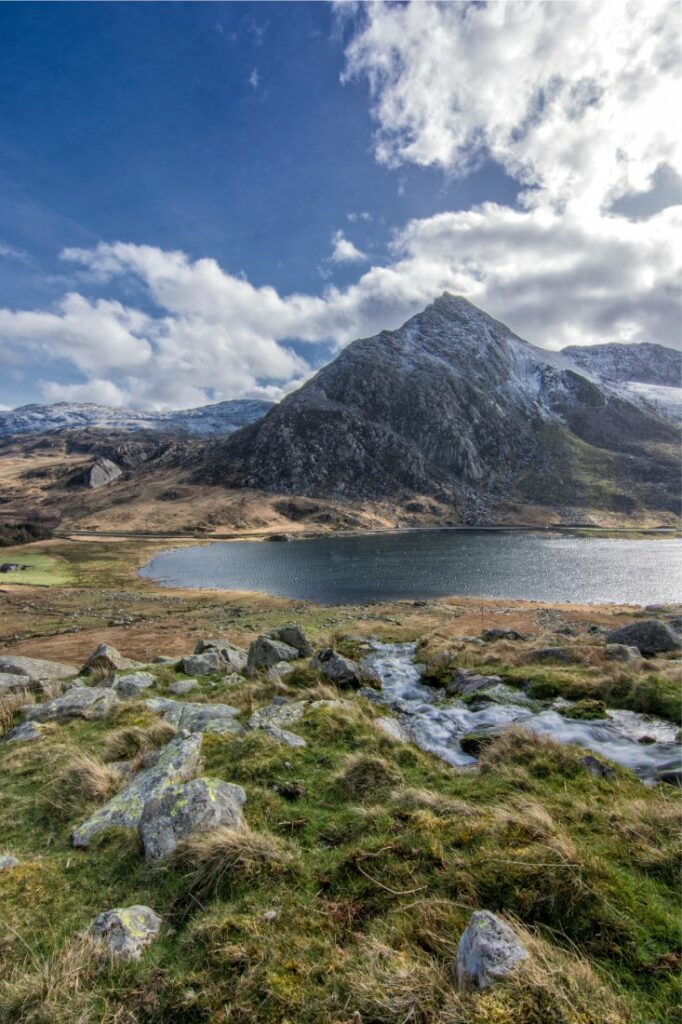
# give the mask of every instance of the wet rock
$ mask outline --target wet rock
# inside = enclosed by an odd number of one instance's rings
[[[39,740],[44,736],[41,726],[31,721],[21,724],[10,730],[1,740],[6,743],[21,742],[29,742]]]
[[[25,676],[31,681],[38,682],[44,680],[56,681],[70,678],[78,674],[78,668],[72,665],[40,659],[18,656],[2,655],[0,659],[0,672],[15,675]]]
[[[496,915],[487,911],[476,911],[472,915],[459,943],[456,961],[456,974],[458,983],[462,989],[476,987],[483,990],[504,979],[514,971],[520,962],[529,955],[509,925]]]
[[[113,646],[103,643],[98,646],[81,667],[80,674],[86,674],[92,670],[105,671],[112,674],[116,671],[143,667],[141,663],[125,657]]]
[[[637,647],[642,655],[649,656],[682,649],[682,642],[679,636],[667,625],[657,620],[648,620],[630,624],[611,631],[606,635],[607,644],[620,644]]]
[[[144,690],[154,685],[155,679],[151,673],[144,672],[140,672],[118,677],[112,685],[120,697],[133,697],[138,695]]]
[[[265,671],[281,662],[288,662],[299,658],[298,650],[294,647],[281,641],[262,635],[258,637],[249,647],[247,663],[247,674],[252,675],[261,670]]]
[[[642,656],[638,647],[617,643],[607,643],[605,647],[605,655],[608,660],[622,662],[636,662],[641,661]]]
[[[182,672],[188,675],[194,675],[203,676],[223,673],[224,667],[223,662],[219,653],[217,650],[209,650],[204,653],[184,657],[181,661],[181,666]]]
[[[241,808],[246,799],[246,794],[242,787],[211,778],[200,778],[168,787],[161,795],[152,798],[145,803],[139,823],[138,830],[147,861],[163,860],[172,854],[180,840],[191,834],[210,830],[221,825],[239,829],[243,827],[243,818]]]
[[[500,640],[517,641],[527,640],[528,636],[517,631],[497,627],[488,629],[482,631],[479,638],[486,642],[491,642]]]
[[[85,481],[87,486],[93,489],[99,489],[112,483],[122,475],[122,469],[108,458],[101,458],[96,460],[86,473]]]
[[[588,773],[594,777],[600,779],[611,779],[616,777],[616,771],[592,755],[587,755],[580,758],[580,762]]]
[[[202,738],[198,735],[176,737],[163,748],[155,765],[138,773],[133,780],[106,804],[75,829],[72,835],[72,842],[75,847],[87,847],[96,835],[113,827],[134,829],[138,826],[146,801],[159,796],[170,786],[187,780],[195,772],[199,759]]]
[[[111,687],[97,687],[75,686],[62,695],[40,704],[27,708],[24,714],[24,722],[43,722],[54,720],[61,722],[71,718],[96,719],[105,717],[119,701],[116,693]]]
[[[273,639],[281,642],[296,649],[299,657],[310,657],[313,652],[312,646],[306,636],[302,628],[296,624],[287,624],[270,631],[269,636]]]
[[[283,728],[300,720],[303,716],[307,707],[307,702],[295,702],[285,697],[275,697],[269,704],[259,709],[252,714],[247,723],[247,729],[262,729],[272,727]]]
[[[138,960],[144,949],[158,936],[162,922],[160,917],[149,907],[142,905],[135,905],[125,908],[116,908],[100,914],[95,918],[91,926],[92,935],[106,944],[113,955],[125,960]]]
[[[483,749],[492,742],[495,737],[494,733],[472,732],[463,736],[460,741],[461,750],[473,757],[479,757]]]
[[[179,729],[192,733],[239,733],[242,729],[234,716],[238,713],[238,709],[228,704],[203,704],[172,700],[167,698],[160,697],[147,699],[144,705],[151,710],[162,714],[165,720]]]
[[[194,651],[195,655],[203,654],[213,651],[217,652],[224,670],[240,672],[245,669],[247,661],[247,652],[223,638],[216,639],[207,639],[198,641]]]
[[[317,654],[310,662],[311,667],[320,671],[324,677],[337,686],[343,689],[359,689],[364,686],[372,686],[381,687],[381,680],[375,669],[358,663],[337,653],[331,648],[326,648]]]
[[[0,855],[0,873],[11,870],[19,865],[20,863],[19,859],[11,855]]]
[[[177,696],[182,696],[197,689],[199,685],[197,681],[193,679],[185,679],[187,680],[182,680],[172,683],[169,687],[169,692]]]
[[[479,675],[469,670],[463,669],[457,669],[454,674],[453,678],[446,688],[449,694],[464,696],[479,692],[501,684],[501,677],[493,675],[494,676]]]
[[[541,648],[529,651],[526,656],[527,662],[533,664],[555,663],[562,664],[584,664],[589,658],[589,652],[584,648],[576,646],[559,646]]]

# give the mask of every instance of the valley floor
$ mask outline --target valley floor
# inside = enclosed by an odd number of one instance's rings
[[[176,663],[206,637],[221,636],[246,649],[257,636],[291,621],[300,624],[316,650],[331,644],[348,657],[359,657],[369,636],[388,642],[417,641],[432,684],[443,684],[457,668],[493,673],[537,695],[592,701],[676,720],[679,716],[680,661],[674,656],[622,664],[605,660],[602,628],[611,628],[657,614],[632,607],[575,606],[460,598],[330,607],[260,595],[161,589],[134,574],[164,544],[159,540],[56,540],[2,551],[2,561],[36,561],[39,577],[17,584],[0,577],[0,655],[49,659],[79,666],[102,642],[145,664],[162,655],[174,660],[150,667],[154,683],[139,697],[120,701],[106,718],[47,723],[40,742],[0,744],[0,853],[15,856],[20,864],[0,874],[0,1022],[36,1024],[247,1024],[664,1024],[679,1020],[679,790],[665,784],[650,789],[623,767],[600,779],[583,768],[581,748],[551,743],[514,728],[483,748],[477,771],[456,769],[412,745],[389,737],[378,722],[387,712],[353,690],[339,689],[303,659],[289,676],[202,676],[188,700],[200,705],[228,703],[241,723],[277,698],[307,703],[293,729],[307,745],[289,748],[263,730],[202,735],[200,775],[244,786],[246,832],[184,847],[161,867],[144,862],[135,830],[116,829],[100,834],[86,850],[73,850],[69,834],[175,733],[143,699],[173,696],[171,686],[187,677]],[[490,910],[511,922],[530,956],[510,978],[484,992],[460,990],[453,975],[458,943],[474,909]],[[146,904],[162,916],[161,937],[136,961],[106,960],[87,934],[91,922],[102,910]],[[565,645],[577,655],[569,663],[535,658],[534,651]],[[20,721],[19,702],[5,699],[0,720],[3,731]],[[523,634],[525,639],[477,640],[492,627]],[[101,673],[89,682],[107,685]]]

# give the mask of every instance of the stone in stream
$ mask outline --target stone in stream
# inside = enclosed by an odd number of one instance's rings
[[[151,710],[163,715],[164,720],[180,729],[192,733],[241,733],[241,726],[234,716],[238,713],[238,709],[228,704],[194,703],[169,699],[164,697],[148,698],[144,704]]]
[[[31,721],[20,724],[12,729],[2,737],[2,742],[8,743],[19,742],[27,742],[39,740],[44,736],[41,726]]]
[[[638,647],[619,643],[607,643],[605,647],[605,655],[607,660],[632,663],[641,661],[642,655]]]
[[[169,692],[177,696],[182,696],[198,688],[199,686],[198,682],[194,679],[187,679],[174,682],[168,688]]]
[[[78,668],[72,665],[46,660],[20,656],[1,655],[0,660],[0,672],[15,675],[26,676],[31,683],[38,683],[46,680],[55,681],[67,679],[78,674]]]
[[[12,855],[0,855],[0,873],[11,870],[19,865],[20,863],[19,859]]]
[[[657,620],[649,620],[632,623],[609,632],[606,637],[607,644],[620,644],[637,647],[643,656],[648,656],[682,649],[682,642],[679,636],[667,625]]]
[[[529,955],[510,926],[496,915],[488,911],[476,911],[472,915],[459,943],[455,965],[457,980],[460,987],[465,989],[475,987],[484,990],[507,977],[517,968],[518,964]]]
[[[24,713],[24,722],[43,722],[54,720],[61,722],[71,718],[96,719],[106,717],[118,702],[117,693],[110,687],[74,686],[63,695],[26,709]]]
[[[120,697],[134,697],[144,690],[154,685],[155,681],[155,677],[150,673],[146,672],[138,672],[119,677],[113,682],[113,687]]]
[[[310,662],[311,668],[319,670],[326,679],[341,688],[352,689],[359,689],[364,686],[381,686],[381,679],[376,670],[368,666],[364,666],[339,654],[331,648],[326,648],[318,653]]]
[[[96,835],[113,827],[137,828],[146,802],[153,797],[158,797],[168,788],[176,783],[186,781],[196,770],[201,748],[201,735],[178,736],[167,744],[161,751],[156,764],[138,773],[133,780],[106,804],[95,812],[72,833],[72,842],[75,847],[87,847]]]
[[[247,656],[246,652],[226,639],[218,638],[201,640],[197,642],[194,653],[196,655],[212,652],[216,652],[221,660],[223,670],[227,670],[240,672],[246,668]]]
[[[276,665],[280,662],[289,662],[298,658],[299,654],[296,648],[278,640],[274,640],[267,636],[261,635],[255,639],[249,647],[246,671],[250,677],[260,670],[265,670]]]
[[[103,642],[95,650],[86,660],[80,670],[80,674],[86,674],[93,670],[103,671],[112,674],[116,671],[143,667],[141,663],[124,657],[117,649]]]
[[[138,960],[143,950],[157,937],[161,927],[161,918],[149,907],[142,905],[135,905],[125,908],[116,908],[100,914],[92,921],[91,932],[94,938],[105,943],[113,955],[125,960]]]
[[[286,624],[270,631],[269,636],[273,639],[282,642],[287,645],[296,649],[299,657],[310,657],[313,652],[312,646],[310,643],[303,630],[298,624],[293,623],[291,624]]]
[[[241,808],[246,799],[246,794],[242,787],[211,778],[198,778],[191,781],[170,786],[160,795],[152,798],[145,803],[138,828],[147,861],[157,861],[165,859],[173,853],[179,841],[189,835],[210,830],[219,826],[227,826],[240,829],[244,826]]]
[[[447,692],[452,695],[462,696],[472,694],[501,684],[501,677],[494,675],[490,676],[480,675],[466,669],[457,669],[454,674],[452,681],[447,686]]]

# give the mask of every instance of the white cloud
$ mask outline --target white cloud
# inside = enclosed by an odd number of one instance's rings
[[[360,211],[358,212],[350,212],[347,214],[347,218],[351,223],[355,223],[361,221],[367,222],[371,222],[373,218],[369,211]]]
[[[0,241],[0,258],[4,258],[16,260],[22,262],[27,262],[27,255],[24,251],[20,250]]]
[[[127,403],[128,394],[111,381],[100,379],[92,379],[84,383],[74,384],[62,384],[57,382],[43,381],[40,386],[42,395],[47,402],[67,402],[92,403],[114,407],[124,407]]]
[[[330,258],[333,262],[340,263],[346,263],[361,262],[367,259],[366,255],[360,250],[355,245],[352,241],[346,238],[342,230],[337,230],[332,237],[332,242],[333,250]]]
[[[260,78],[257,68],[254,68],[249,76],[248,80],[248,84],[255,90],[257,90],[259,86]]]

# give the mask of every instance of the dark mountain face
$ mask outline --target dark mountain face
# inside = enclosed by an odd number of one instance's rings
[[[676,501],[675,428],[653,409],[640,407],[601,381],[581,374],[571,359],[533,347],[466,300],[446,294],[398,330],[354,342],[299,390],[275,407],[264,419],[209,447],[196,475],[201,481],[260,488],[281,493],[354,499],[377,498],[414,493],[430,494],[461,508],[510,500],[576,507],[610,507],[629,502],[654,508],[670,508]],[[540,466],[546,483],[545,499],[537,475]]]

